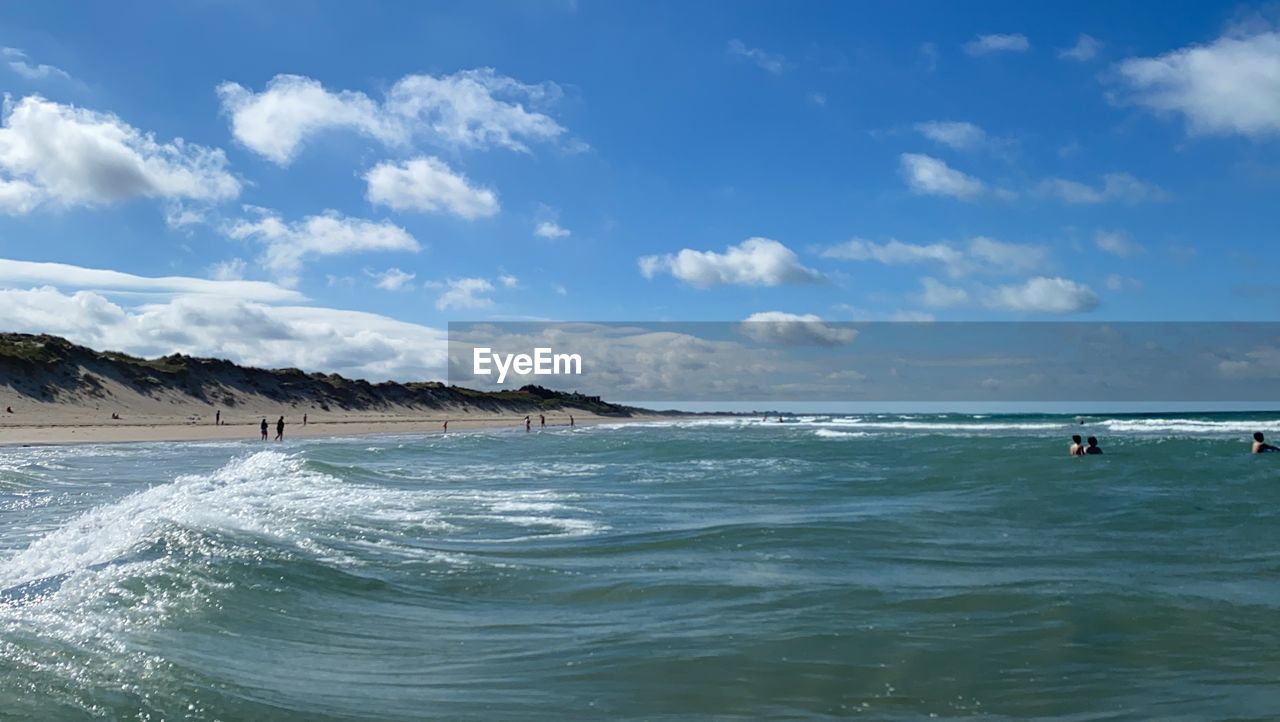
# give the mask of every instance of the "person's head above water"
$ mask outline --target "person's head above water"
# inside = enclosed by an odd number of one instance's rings
[[[1253,435],[1253,439],[1258,442],[1264,442],[1264,436],[1262,432],[1255,432]]]
[[[1090,436],[1087,440],[1087,444],[1090,446],[1095,446],[1097,445],[1097,441],[1096,437]]]
[[[1081,436],[1079,435],[1074,435],[1070,438],[1072,438],[1073,443],[1077,444],[1081,443]]]

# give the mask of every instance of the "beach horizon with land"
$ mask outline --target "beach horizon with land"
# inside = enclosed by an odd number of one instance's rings
[[[374,383],[327,374],[307,374],[295,369],[256,369],[221,360],[172,355],[150,359],[91,349],[51,336],[0,333],[0,445],[259,439],[260,422],[266,420],[273,440],[278,419],[285,418],[285,439],[406,433],[425,434],[457,431],[524,427],[525,416],[531,416],[532,428],[566,426],[574,425],[659,419],[675,414],[610,403],[599,398],[529,386],[506,392],[485,392],[433,383]]]

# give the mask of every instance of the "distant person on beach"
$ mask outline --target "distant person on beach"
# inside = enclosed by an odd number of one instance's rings
[[[1103,452],[1100,447],[1097,446],[1097,441],[1096,437],[1090,436],[1087,440],[1087,445],[1082,453],[1085,455],[1093,455],[1102,454]]]
[[[1082,444],[1082,437],[1078,435],[1071,436],[1072,442],[1069,448],[1069,455],[1074,456],[1083,455],[1084,451],[1084,448]]]
[[[1275,446],[1264,442],[1264,436],[1262,432],[1256,432],[1253,434],[1252,453],[1257,454],[1271,452],[1280,451],[1280,447]]]
[[[540,427],[545,428],[546,424],[546,422],[545,415],[540,414]]]
[[[530,416],[527,415],[524,419],[526,431],[528,433],[531,429],[531,421]]]
[[[278,420],[276,425],[277,433],[275,437],[275,441],[282,441],[283,437],[285,424],[284,418],[282,415]]]
[[[448,420],[443,421],[443,432],[447,434],[448,430]]]
[[[218,410],[215,414],[215,425],[221,425],[220,410]]]
[[[570,427],[574,427],[575,423],[573,415],[569,415],[569,423]]]
[[[268,423],[265,417],[261,421],[260,427],[261,435],[261,440],[266,441],[268,438]]]
[[[307,414],[304,413],[302,424],[305,428],[308,422],[308,418]]]

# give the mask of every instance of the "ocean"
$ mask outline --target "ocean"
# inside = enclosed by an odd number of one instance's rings
[[[796,719],[1275,719],[1280,707],[1280,455],[1249,455],[1248,433],[1280,430],[1277,415],[1085,416],[918,415],[801,416],[784,423],[726,419],[418,436],[391,436],[283,442],[86,445],[0,449],[0,718],[41,720]],[[1105,455],[1073,459],[1065,453],[1071,433],[1099,436]]]

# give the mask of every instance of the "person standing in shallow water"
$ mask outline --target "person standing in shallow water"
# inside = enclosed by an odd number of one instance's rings
[[[283,437],[284,430],[285,424],[284,418],[282,415],[278,420],[276,425],[277,433],[274,441],[282,441]]]
[[[545,429],[546,423],[545,415],[541,414],[540,415],[540,427]]]
[[[1069,455],[1074,456],[1083,455],[1084,451],[1084,448],[1082,444],[1082,437],[1078,435],[1071,436],[1072,442],[1069,448]]]
[[[527,415],[524,419],[526,431],[528,433],[531,429],[531,421],[530,416]]]
[[[260,427],[261,435],[261,440],[266,441],[268,438],[268,423],[265,417],[261,421]]]
[[[1263,432],[1256,432],[1253,434],[1252,453],[1257,454],[1271,452],[1280,451],[1280,447],[1265,443]]]

